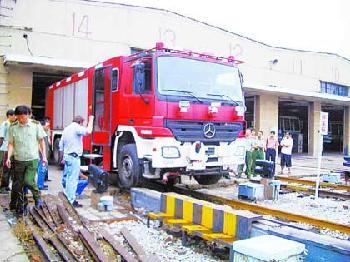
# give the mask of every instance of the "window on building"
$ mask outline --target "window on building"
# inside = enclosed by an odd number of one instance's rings
[[[329,82],[320,81],[321,91],[321,93],[325,93],[332,94],[340,96],[348,96],[348,92],[349,88],[348,86],[345,86]]]

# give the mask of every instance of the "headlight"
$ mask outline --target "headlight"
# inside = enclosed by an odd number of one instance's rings
[[[180,153],[177,147],[173,146],[166,146],[161,148],[162,150],[162,156],[165,158],[178,158],[180,157]]]

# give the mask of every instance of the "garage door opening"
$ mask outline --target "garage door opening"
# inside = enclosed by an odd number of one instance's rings
[[[308,153],[308,117],[309,103],[302,101],[286,101],[280,99],[278,113],[279,111],[278,124],[278,138],[280,142],[285,132],[291,133],[293,140],[293,153]]]
[[[246,105],[245,119],[247,124],[247,128],[254,128],[255,126],[255,118],[254,114],[255,110],[255,97],[253,96],[247,96],[249,97],[245,97],[245,107]]]
[[[328,135],[323,136],[323,151],[326,152],[338,152],[342,153],[343,151],[344,118],[344,107],[342,106],[330,105],[322,105],[322,111],[327,112],[328,112]]]
[[[33,77],[32,100],[32,104],[31,106],[33,111],[33,115],[35,119],[40,120],[44,118],[45,116],[46,92],[46,89],[52,84],[56,82],[61,80],[71,74],[67,73],[60,73],[55,74],[53,73],[33,72]]]

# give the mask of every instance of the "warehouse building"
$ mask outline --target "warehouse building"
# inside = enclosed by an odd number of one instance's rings
[[[329,112],[329,125],[330,135],[324,138],[324,149],[328,151],[341,152],[348,151],[350,140],[350,99],[349,95],[350,77],[350,60],[335,54],[277,48],[170,11],[112,3],[106,1],[74,0],[36,0],[34,5],[32,1],[20,0],[1,0],[0,6],[0,113],[3,118],[6,110],[20,104],[28,104],[32,106],[35,116],[44,117],[46,88],[52,83],[82,69],[114,56],[125,55],[144,49],[152,48],[158,40],[170,47],[179,47],[200,52],[208,52],[220,56],[233,56],[245,62],[239,67],[244,77],[244,88],[247,109],[246,116],[248,125],[267,133],[271,130],[292,132],[295,140],[295,152],[316,155],[320,147],[318,136],[321,111]]]

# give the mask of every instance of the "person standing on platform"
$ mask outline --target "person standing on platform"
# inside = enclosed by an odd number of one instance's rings
[[[258,134],[253,144],[252,163],[252,172],[254,177],[256,176],[255,172],[256,164],[256,160],[262,160],[264,159],[265,141],[263,137],[263,131],[258,131]]]
[[[24,187],[28,188],[32,192],[36,207],[40,207],[42,203],[39,190],[36,183],[35,178],[39,159],[38,144],[42,153],[42,160],[43,164],[47,164],[47,160],[44,137],[46,135],[39,122],[29,119],[31,113],[31,109],[24,105],[15,107],[15,114],[18,120],[9,127],[8,134],[8,156],[6,162],[7,167],[10,168],[13,166],[14,173],[12,189],[11,193],[10,210],[16,211],[19,215],[26,211],[27,203],[28,203],[26,195],[24,192]],[[13,162],[11,159],[13,155]]]
[[[8,130],[11,124],[15,122],[16,120],[15,112],[12,108],[6,112],[6,114],[7,120],[2,123],[0,129],[0,182],[1,184],[0,189],[0,193],[9,193],[7,192],[11,190],[10,189],[9,187],[11,174],[10,173],[10,169],[8,169],[5,163],[7,159],[8,143]]]
[[[275,135],[275,131],[271,131],[270,134],[271,135],[267,138],[266,145],[266,160],[271,161],[274,163],[273,170],[273,174],[275,174],[275,168],[276,156],[278,152],[278,148],[279,144],[277,137]]]
[[[280,144],[282,148],[281,149],[281,170],[280,174],[283,174],[284,167],[286,166],[288,169],[288,174],[291,175],[292,159],[293,140],[289,132],[286,132]]]
[[[246,168],[245,173],[248,179],[250,179],[252,174],[253,153],[253,144],[255,140],[255,137],[252,136],[252,129],[247,129],[245,138],[246,144],[245,148],[246,152],[246,156],[245,160]]]
[[[63,154],[64,168],[64,172],[63,176],[67,177],[66,178],[66,182],[65,193],[69,202],[75,207],[81,207],[83,206],[76,201],[76,194],[80,171],[80,158],[83,152],[83,136],[85,136],[92,133],[94,116],[89,116],[89,119],[87,127],[83,127],[84,119],[82,116],[75,116],[72,123],[65,128],[62,135],[59,145],[59,151]]]

